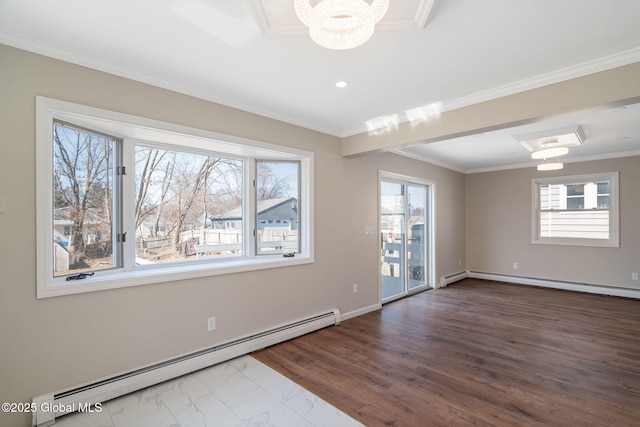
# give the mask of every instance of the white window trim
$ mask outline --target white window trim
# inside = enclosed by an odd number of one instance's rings
[[[314,263],[313,175],[314,157],[312,152],[282,146],[149,119],[43,97],[36,96],[36,251],[37,299],[42,298],[165,282]],[[245,166],[245,196],[244,211],[247,216],[253,207],[251,181],[254,159],[295,160],[301,163],[300,195],[305,207],[301,212],[300,224],[301,242],[300,252],[294,257],[285,258],[280,255],[267,255],[255,256],[250,239],[245,239],[245,256],[207,262],[196,261],[178,264],[157,265],[150,268],[129,266],[95,275],[79,281],[66,282],[64,278],[53,278],[53,225],[51,220],[53,212],[52,193],[53,147],[52,140],[54,119],[66,121],[125,139],[187,147],[193,150],[215,151],[231,157],[248,159]],[[250,220],[245,222],[245,236],[253,234],[253,225]],[[125,217],[124,224],[125,231],[130,232],[131,225]]]
[[[577,246],[600,247],[619,247],[619,172],[608,172],[604,173],[598,173],[568,176],[537,178],[532,179],[532,213],[531,222],[532,244]],[[539,187],[545,184],[574,184],[586,182],[595,182],[598,181],[610,181],[609,198],[609,239],[590,239],[559,237],[541,237],[539,233],[539,215],[540,203],[539,196],[540,192]]]

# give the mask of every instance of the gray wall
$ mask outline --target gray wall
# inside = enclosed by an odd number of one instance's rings
[[[0,45],[0,193],[6,194],[8,211],[0,216],[0,402],[28,402],[35,396],[200,349],[337,306],[344,314],[378,304],[378,236],[365,234],[365,225],[377,230],[377,182],[379,169],[436,181],[437,189],[437,276],[460,272],[458,260],[465,256],[465,177],[458,173],[392,154],[378,154],[351,159],[342,157],[339,139],[280,122],[67,63]],[[48,97],[315,152],[315,264],[306,265],[36,300],[35,259],[35,95]],[[29,425],[30,415],[0,414],[0,425]],[[206,332],[206,318],[217,316],[217,331]],[[359,283],[358,294],[352,294],[352,283]]]
[[[609,286],[640,289],[640,282],[631,280],[631,272],[640,272],[640,156],[565,164],[564,170],[549,172],[537,172],[535,167],[486,173],[471,174],[466,176],[466,241],[467,269],[474,271]],[[531,212],[532,206],[531,179],[549,176],[564,176],[613,171],[620,171],[620,248],[604,248],[571,246],[531,245]],[[512,262],[518,262],[518,270],[512,268]]]

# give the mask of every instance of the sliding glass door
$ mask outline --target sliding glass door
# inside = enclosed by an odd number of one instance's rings
[[[379,219],[380,241],[380,267],[381,301],[385,302],[422,290],[432,284],[431,271],[432,260],[431,253],[431,214],[432,184],[381,172],[380,185]]]

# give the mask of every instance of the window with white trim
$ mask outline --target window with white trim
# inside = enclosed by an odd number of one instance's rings
[[[549,244],[587,246],[619,247],[618,215],[618,172],[547,178],[532,179],[533,206],[532,225],[532,242],[538,244]]]
[[[108,111],[37,96],[37,264],[38,298],[45,297],[313,262],[312,241],[312,153]]]

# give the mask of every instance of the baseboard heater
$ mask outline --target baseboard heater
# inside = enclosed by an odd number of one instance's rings
[[[440,280],[440,286],[438,287],[445,287],[453,283],[464,279],[468,277],[468,272],[461,272],[450,275],[441,277]]]
[[[41,427],[53,425],[56,418],[74,411],[90,410],[93,405],[196,371],[311,332],[340,323],[340,313],[337,308],[329,311],[234,340],[134,370],[55,392],[34,397],[32,401],[37,409],[32,415],[32,425]]]
[[[500,274],[479,272],[475,271],[467,271],[468,278],[473,278],[498,281],[516,284],[544,287],[571,291],[613,296],[619,297],[640,299],[640,289],[624,288],[613,286],[609,286],[545,279],[541,279],[530,277],[515,276]]]

